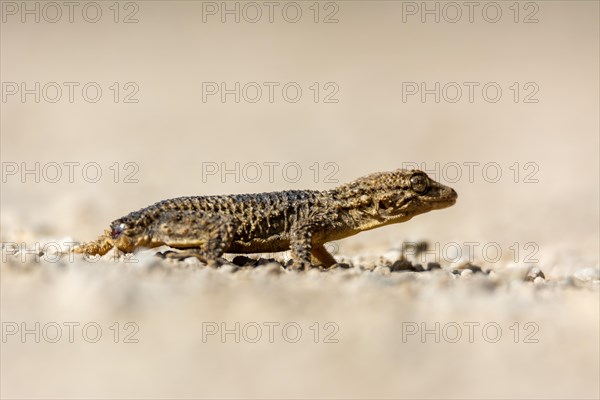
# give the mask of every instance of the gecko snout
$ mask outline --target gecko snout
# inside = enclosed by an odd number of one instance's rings
[[[450,200],[456,202],[458,195],[456,191],[452,188],[448,188],[450,189],[450,192],[448,196]]]

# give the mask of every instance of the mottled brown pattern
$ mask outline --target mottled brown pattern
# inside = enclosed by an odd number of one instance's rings
[[[249,253],[272,252],[291,250],[294,268],[310,268],[314,263],[329,267],[337,262],[322,246],[327,242],[340,239],[382,226],[406,221],[419,214],[453,205],[458,197],[455,191],[430,179],[424,172],[416,170],[397,170],[372,174],[328,191],[299,190],[253,194],[183,197],[165,200],[115,220],[98,240],[75,248],[74,252],[103,255],[114,247],[124,252],[131,252],[137,248],[167,245],[180,251],[167,253],[167,257],[179,259],[192,256],[213,265],[223,253]]]

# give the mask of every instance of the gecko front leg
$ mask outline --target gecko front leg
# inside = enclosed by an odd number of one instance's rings
[[[324,230],[325,224],[323,218],[313,216],[306,222],[297,221],[292,227],[290,231],[290,247],[292,259],[292,268],[305,270],[309,269],[314,265],[320,264],[326,267],[333,266],[336,262],[332,255],[325,249],[322,243],[314,243],[314,237],[315,233]]]

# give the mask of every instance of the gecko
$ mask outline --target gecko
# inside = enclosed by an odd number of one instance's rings
[[[329,190],[292,190],[264,193],[178,197],[161,201],[113,221],[97,240],[72,248],[71,252],[90,255],[103,255],[113,248],[125,253],[130,253],[139,248],[151,248],[166,245],[176,250],[167,252],[164,257],[178,260],[194,257],[211,266],[217,266],[219,258],[225,253],[241,254],[291,251],[290,269],[305,270],[316,266],[331,267],[337,262],[325,248],[323,244],[383,226],[407,221],[417,215],[451,206],[457,201],[456,190],[435,181],[422,171],[399,169],[394,171],[373,173]]]

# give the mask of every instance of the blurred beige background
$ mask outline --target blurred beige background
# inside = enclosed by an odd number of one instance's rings
[[[470,23],[467,7],[461,6],[462,18],[451,24],[456,11],[442,2],[427,2],[427,7],[440,9],[440,23],[431,14],[422,22],[423,2],[358,1],[277,3],[270,23],[267,5],[257,2],[263,16],[253,24],[254,4],[227,2],[227,7],[240,9],[240,23],[231,15],[221,22],[222,2],[142,1],[125,3],[99,2],[102,14],[97,23],[86,22],[96,11],[85,2],[78,3],[70,24],[66,7],[59,22],[50,23],[56,12],[39,2],[40,22],[23,12],[21,2],[2,2],[1,49],[1,154],[3,171],[0,232],[2,242],[41,242],[71,238],[90,241],[114,219],[159,200],[176,196],[334,187],[325,177],[330,173],[341,183],[372,172],[399,168],[405,163],[448,166],[461,165],[462,177],[455,182],[433,174],[434,178],[455,188],[460,198],[453,208],[421,216],[404,224],[365,233],[339,243],[339,254],[373,259],[404,241],[500,243],[507,259],[513,242],[521,248],[531,241],[539,247],[537,258],[548,279],[562,279],[583,268],[598,269],[599,235],[599,4],[592,1],[496,2],[502,14],[494,24],[496,6],[478,1]],[[150,280],[141,288],[133,271],[118,279],[120,269],[113,264],[105,270],[118,275],[103,276],[97,265],[86,273],[73,271],[49,285],[40,270],[31,281],[3,267],[2,321],[136,320],[146,338],[136,347],[65,345],[2,343],[2,395],[8,397],[238,397],[309,396],[332,397],[598,397],[598,289],[548,295],[550,300],[524,289],[495,297],[483,295],[475,306],[466,299],[469,288],[445,291],[429,307],[408,294],[382,291],[378,283],[364,283],[366,291],[339,286],[326,279],[321,283],[278,281],[263,294],[254,281],[238,283],[203,274],[199,288],[174,278]],[[545,339],[538,347],[438,346],[397,347],[393,333],[405,319],[477,319],[492,315],[502,322],[538,320]],[[197,346],[198,314],[209,320],[337,320],[345,340],[335,346]],[[230,175],[201,177],[206,164],[233,167],[236,162],[243,166],[268,163],[298,163],[303,176],[296,182],[284,178],[278,166],[270,183],[266,166],[256,183]],[[213,82],[231,87],[256,82],[264,91],[257,103],[202,93]],[[88,183],[77,166],[71,183],[64,162],[98,163],[103,175],[98,182]],[[51,104],[54,91],[21,97],[21,83],[32,89],[55,81],[63,89],[61,100]],[[406,94],[406,87],[424,82],[429,89],[450,84],[437,103],[432,95]],[[103,90],[96,104],[85,100],[80,89],[90,81]],[[503,177],[493,184],[483,179],[481,165],[499,165]],[[291,82],[303,90],[298,102],[285,101],[280,88]],[[51,184],[40,172],[53,163],[61,165],[62,178]],[[503,91],[497,103],[485,100],[481,87],[491,83]],[[141,302],[134,307],[111,296],[125,296],[113,283]],[[31,174],[20,177],[22,165],[31,168],[39,162],[40,182]],[[290,305],[287,291],[306,299],[306,308]],[[470,182],[466,163],[481,163]],[[458,84],[463,96],[455,103],[448,101]],[[64,82],[76,82],[72,104]],[[272,103],[264,82],[276,82]],[[89,274],[107,288],[88,287]],[[302,13],[297,23],[288,22],[298,8]],[[474,82],[473,102],[464,82]],[[136,103],[123,102],[135,88]],[[138,183],[123,182],[132,170]],[[333,91],[334,104],[323,101]],[[429,310],[414,315],[407,308]],[[523,182],[531,172],[534,183]],[[115,184],[115,162],[120,175]]]

